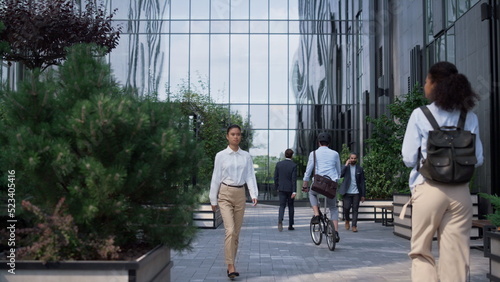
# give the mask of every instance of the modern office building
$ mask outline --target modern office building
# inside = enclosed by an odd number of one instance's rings
[[[119,46],[108,56],[116,74],[123,83],[139,89],[141,93],[157,92],[162,99],[166,99],[183,89],[189,88],[193,91],[208,95],[217,103],[224,105],[250,121],[254,133],[253,146],[250,150],[251,155],[267,160],[258,164],[259,179],[272,180],[273,166],[288,148],[293,148],[298,158],[304,158],[317,146],[316,137],[319,132],[329,131],[333,138],[332,148],[339,150],[344,143],[352,150],[362,152],[368,131],[365,120],[367,114],[375,115],[386,112],[386,105],[390,100],[388,93],[379,91],[371,81],[375,75],[375,55],[372,51],[375,42],[370,39],[378,30],[371,30],[374,16],[370,11],[374,8],[372,1],[332,1],[266,0],[236,1],[232,0],[178,1],[109,1],[110,9],[118,8],[114,19],[124,27]],[[265,190],[261,195],[269,195]]]
[[[109,11],[117,9],[114,20],[123,27],[119,45],[108,57],[116,76],[122,84],[137,88],[141,94],[157,93],[162,100],[187,88],[199,93],[208,95],[217,103],[227,107],[250,121],[254,135],[253,146],[250,150],[252,156],[267,160],[259,164],[258,171],[264,181],[272,178],[273,164],[282,157],[285,148],[293,148],[297,157],[304,157],[317,146],[315,138],[319,132],[328,131],[333,137],[332,148],[340,151],[343,144],[363,155],[366,151],[365,140],[370,137],[370,127],[366,121],[365,116],[377,117],[388,112],[387,105],[397,97],[408,93],[416,83],[423,85],[427,68],[436,61],[446,60],[455,63],[461,72],[468,76],[481,99],[475,111],[479,118],[486,162],[477,172],[473,190],[500,194],[500,183],[492,176],[500,174],[500,148],[498,140],[500,130],[499,77],[499,30],[498,0],[414,0],[408,1],[386,0],[198,0],[106,0],[105,4]],[[3,77],[15,73],[14,66],[8,71],[4,65]],[[261,191],[261,195],[272,199],[266,191]]]

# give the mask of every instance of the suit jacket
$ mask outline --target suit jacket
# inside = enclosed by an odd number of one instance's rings
[[[356,182],[359,193],[361,197],[365,197],[366,193],[365,179],[364,172],[363,168],[358,164],[355,165],[356,168],[355,171]],[[351,178],[350,165],[347,165],[342,168],[341,174],[341,178],[343,177],[344,179],[341,185],[339,192],[342,195],[346,194],[349,188],[351,182]]]
[[[297,169],[297,165],[290,159],[285,159],[285,160],[278,162],[276,165],[274,176],[274,181],[275,187],[278,191],[289,192],[296,192]]]

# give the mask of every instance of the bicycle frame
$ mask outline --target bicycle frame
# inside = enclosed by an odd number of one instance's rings
[[[319,223],[313,223],[313,219],[311,219],[310,228],[311,237],[314,243],[317,245],[321,244],[323,234],[326,236],[328,248],[332,251],[335,249],[336,241],[335,229],[333,224],[327,215],[326,206],[326,197],[325,202],[324,213],[321,212],[321,209],[319,209]]]

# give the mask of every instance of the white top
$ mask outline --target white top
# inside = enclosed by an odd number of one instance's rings
[[[250,194],[252,199],[258,197],[258,191],[252,158],[249,153],[238,148],[238,151],[234,151],[228,146],[227,148],[221,151],[216,154],[210,189],[210,199],[211,205],[217,205],[217,199],[221,183],[223,182],[228,185],[233,185],[238,186],[247,184]]]
[[[316,163],[315,174],[326,175],[330,177],[333,181],[337,182],[340,177],[341,167],[339,155],[336,151],[330,149],[326,146],[320,146],[316,151]],[[314,161],[314,151],[309,154],[308,162],[306,167],[306,171],[303,180],[306,181],[310,181],[312,172],[315,166]]]
[[[412,191],[415,186],[424,182],[424,178],[417,170],[418,152],[418,148],[421,147],[422,158],[425,159],[427,156],[427,150],[426,146],[428,138],[428,132],[434,129],[420,108],[413,109],[413,111],[408,122],[402,146],[402,153],[403,161],[407,167],[414,167],[410,173],[409,184]],[[475,113],[470,111],[467,113],[464,130],[467,130],[476,135],[476,154],[477,162],[476,167],[482,165],[484,161],[482,143],[480,139],[479,132],[478,119]],[[461,112],[458,109],[451,112],[443,110],[433,103],[427,106],[440,126],[456,126]]]

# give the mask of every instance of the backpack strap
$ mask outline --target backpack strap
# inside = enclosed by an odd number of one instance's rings
[[[430,111],[427,106],[421,106],[420,109],[421,109],[428,120],[433,128],[435,129],[433,130],[439,130],[440,128],[437,122],[434,117]]]
[[[440,129],[439,125],[430,111],[426,105],[420,107],[420,108],[430,123],[434,130],[438,130]],[[423,159],[423,156],[421,151],[421,147],[419,147],[418,150],[417,169],[417,171],[419,171],[421,164],[421,159]]]
[[[427,118],[434,129],[435,130],[439,130],[440,128],[437,122],[434,117],[430,111],[427,106],[421,106],[420,108],[423,112],[426,117]],[[464,130],[465,122],[467,113],[465,110],[461,110],[461,111],[457,126],[458,129]]]
[[[316,166],[317,165],[316,158],[316,150],[313,151],[314,157],[314,163],[312,176],[314,176],[315,172],[317,171]]]
[[[462,130],[466,129],[465,128],[465,123],[467,112],[465,110],[461,110],[461,112],[457,126],[457,128],[461,129]]]

